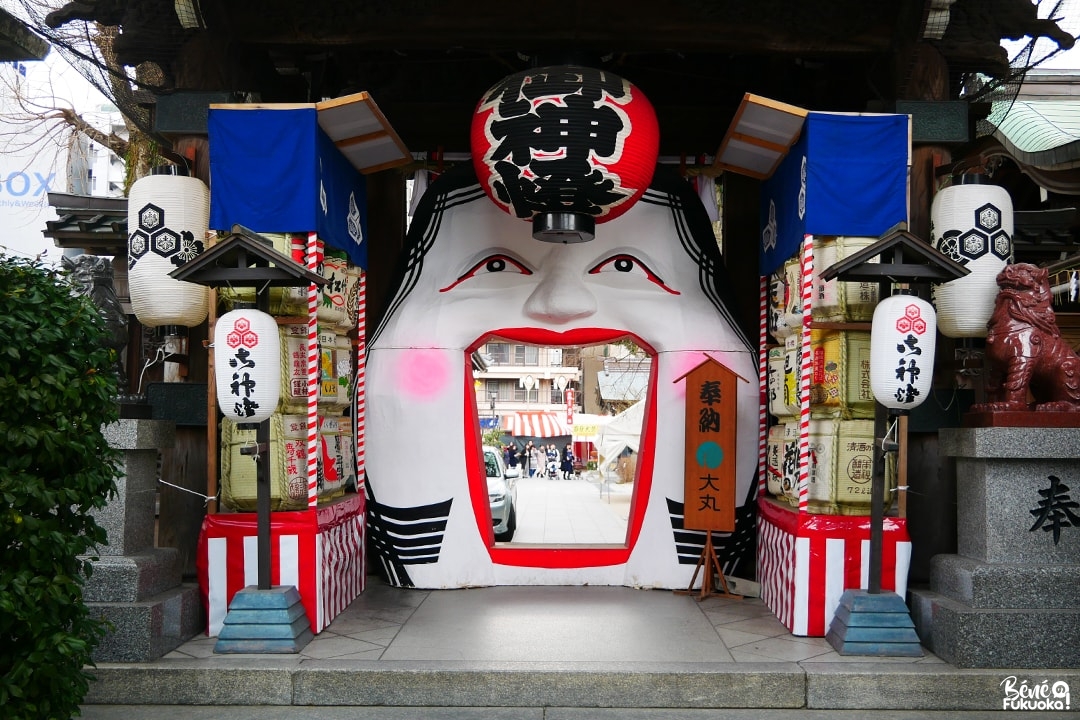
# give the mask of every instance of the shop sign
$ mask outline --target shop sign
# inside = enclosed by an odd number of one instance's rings
[[[742,378],[710,357],[681,378],[686,384],[684,486],[684,529],[734,532],[736,498],[735,487],[737,409],[737,382]]]

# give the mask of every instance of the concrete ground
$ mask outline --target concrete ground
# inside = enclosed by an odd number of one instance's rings
[[[518,480],[517,509],[517,529],[513,542],[547,544],[605,544],[625,542],[633,483],[624,484],[604,482],[598,473],[587,473],[568,480],[523,477]]]
[[[794,637],[758,598],[729,599],[618,587],[497,587],[434,591],[393,588],[370,576],[368,588],[296,655],[214,655],[215,638],[196,637],[154,663],[100,663],[82,712],[88,720],[158,718],[174,720],[309,718],[314,720],[426,718],[584,720],[702,720],[866,717],[871,710],[875,720],[945,717],[973,720],[1002,715],[1002,681],[1011,676],[1029,684],[1065,682],[1075,695],[1067,712],[1054,712],[1053,717],[1080,717],[1080,670],[957,669],[928,652],[919,658],[881,658],[839,655],[823,638]],[[519,532],[522,539],[576,525],[582,538],[598,530],[601,508],[576,505],[601,502],[614,517],[629,498],[628,488],[612,488],[614,500],[586,481],[536,481],[519,487]],[[543,513],[538,502],[540,482],[548,485]],[[1050,716],[1036,711],[1023,711],[1023,717]]]

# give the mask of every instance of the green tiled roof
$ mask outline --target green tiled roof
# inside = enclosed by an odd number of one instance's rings
[[[1056,100],[1052,101],[1016,100],[1009,108],[1007,103],[995,102],[989,121],[994,122],[997,114],[1005,114],[996,124],[997,128],[994,134],[1019,162],[1045,169],[1064,169],[1080,166],[1080,100],[1068,101]]]

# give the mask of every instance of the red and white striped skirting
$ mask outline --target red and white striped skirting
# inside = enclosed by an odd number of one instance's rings
[[[313,632],[319,633],[363,591],[365,584],[364,532],[364,495],[352,495],[341,501],[315,510],[271,513],[271,584],[296,586]],[[206,515],[199,539],[197,569],[200,587],[208,619],[207,635],[218,636],[233,595],[241,588],[258,584],[257,519],[253,512]]]
[[[819,515],[793,511],[765,498],[759,498],[757,575],[761,582],[761,598],[782,623],[796,636],[824,637],[830,626],[841,596],[846,589],[867,589],[868,583],[870,518],[866,516]],[[911,552],[911,545],[904,519],[885,517],[884,521],[881,587],[905,597]]]

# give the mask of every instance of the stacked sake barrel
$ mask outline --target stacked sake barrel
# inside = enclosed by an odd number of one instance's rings
[[[814,239],[808,320],[804,288],[804,257],[793,257],[770,278],[768,318],[769,332],[775,344],[768,349],[767,398],[771,418],[766,447],[767,492],[784,502],[799,508],[800,435],[805,433],[808,474],[805,510],[812,513],[861,515],[869,513],[873,455],[875,402],[870,383],[870,330],[848,328],[844,326],[871,321],[878,298],[875,283],[823,281],[821,271],[873,243],[875,238],[826,237]],[[808,365],[808,419],[803,413],[803,371]]]
[[[272,510],[301,510],[309,507],[309,486],[314,482],[319,504],[326,503],[357,487],[356,436],[350,409],[357,382],[357,363],[351,335],[358,328],[362,269],[349,263],[344,254],[328,249],[324,250],[316,271],[327,280],[311,304],[307,288],[271,288],[270,313],[277,318],[281,342],[281,390],[279,404],[270,420],[271,504]],[[256,471],[250,455],[241,455],[241,449],[254,443],[256,430],[239,427],[227,418],[221,424],[221,504],[237,512],[256,510]],[[264,234],[274,242],[275,249],[307,267],[307,235]],[[224,306],[243,300],[254,301],[242,292],[222,292]]]

